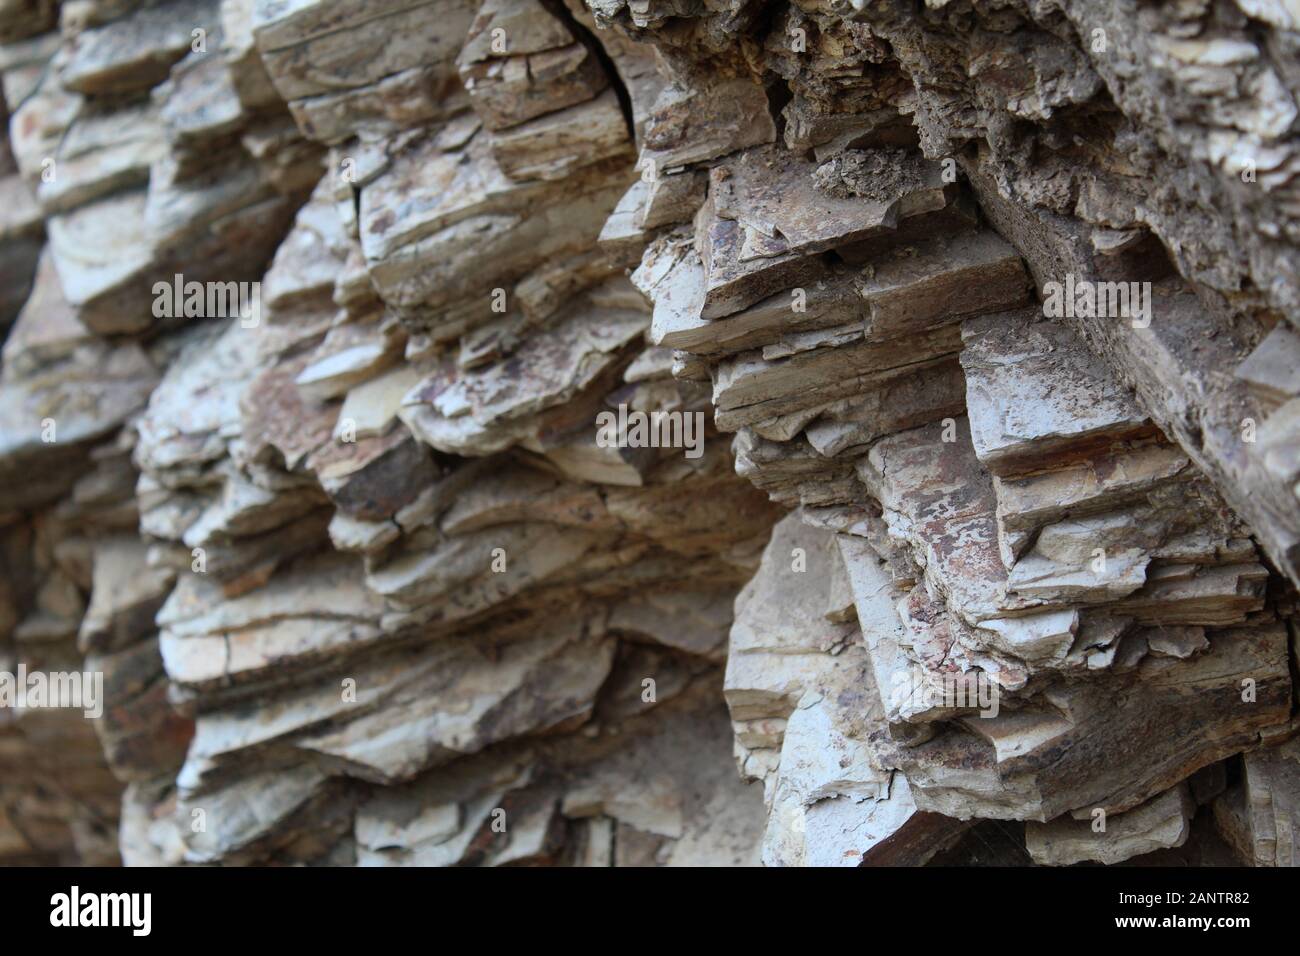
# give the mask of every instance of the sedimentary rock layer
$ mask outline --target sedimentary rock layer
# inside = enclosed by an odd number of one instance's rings
[[[0,153],[0,676],[78,674],[98,706],[0,706],[0,862],[267,865],[919,865],[967,860],[987,821],[1010,821],[1018,861],[1048,865],[1189,859],[1296,864],[1296,587],[1300,582],[1300,159],[1296,143],[1300,20],[1288,3],[1059,3],[620,0],[163,0],[71,0],[0,8],[0,79],[9,122]]]

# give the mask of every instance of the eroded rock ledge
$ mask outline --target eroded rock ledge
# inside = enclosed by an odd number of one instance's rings
[[[0,5],[0,76],[9,117],[1,189],[0,670],[101,672],[105,712],[0,708],[0,862],[397,865],[825,865],[959,863],[1300,862],[1295,588],[1300,582],[1300,14],[1290,2],[695,2],[691,0],[301,0],[74,0]],[[702,422],[666,448],[606,439],[596,424],[608,412]]]

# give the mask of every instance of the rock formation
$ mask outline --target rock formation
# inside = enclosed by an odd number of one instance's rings
[[[0,862],[227,865],[908,865],[956,863],[1300,863],[1297,606],[1300,533],[1300,9],[1283,0],[1147,1],[656,0],[28,0],[0,5],[0,76],[9,123],[1,155],[0,676],[74,674],[102,680],[102,707],[0,706]],[[983,856],[991,826],[1008,845],[1007,860]]]

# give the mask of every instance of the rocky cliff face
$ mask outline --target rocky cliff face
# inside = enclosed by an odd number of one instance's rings
[[[102,677],[102,715],[71,707],[0,707],[0,862],[439,865],[820,865],[1120,861],[1300,863],[1300,757],[1295,590],[1300,572],[1300,8],[1288,0],[1146,2],[481,0],[28,0],[0,3],[0,75],[10,123],[1,156],[0,673]]]

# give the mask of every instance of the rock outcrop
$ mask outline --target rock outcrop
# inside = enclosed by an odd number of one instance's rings
[[[0,74],[10,123],[1,154],[0,674],[83,675],[103,706],[0,706],[0,862],[270,865],[907,865],[978,862],[985,827],[1000,826],[1018,862],[1058,865],[1188,859],[1294,866],[1299,809],[1296,588],[1300,579],[1300,15],[1286,2],[1105,3],[612,0],[163,0],[70,0],[0,9]]]

